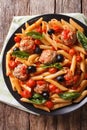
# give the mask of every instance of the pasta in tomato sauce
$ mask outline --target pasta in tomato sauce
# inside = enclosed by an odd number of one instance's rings
[[[22,30],[20,33],[16,33],[14,39],[15,45],[7,52],[6,57],[6,74],[10,79],[13,91],[17,92],[21,97],[20,100],[23,102],[29,103],[33,105],[35,107],[49,112],[52,110],[58,109],[71,104],[80,102],[83,98],[87,96],[87,71],[86,67],[87,61],[87,51],[86,53],[87,48],[84,42],[85,39],[86,41],[86,37],[84,34],[84,29],[79,25],[72,19],[71,18],[68,22],[63,19],[59,20],[55,19],[51,19],[51,20],[47,22],[43,20],[43,18],[42,17],[32,24],[31,25],[26,22],[25,25],[25,29],[22,28]]]

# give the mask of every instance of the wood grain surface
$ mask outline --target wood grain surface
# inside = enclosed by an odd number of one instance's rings
[[[71,113],[65,115],[55,116],[42,116],[44,115],[38,116],[34,115],[24,112],[13,107],[11,107],[2,103],[0,103],[0,130],[87,130],[87,104],[81,108]],[[25,15],[44,14],[49,13],[66,13],[81,12],[85,14],[86,17],[87,15],[87,0],[0,0],[0,51],[1,51],[3,44],[4,41],[9,29],[13,16],[20,15],[18,16]]]

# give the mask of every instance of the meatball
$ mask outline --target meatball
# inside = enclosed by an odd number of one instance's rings
[[[33,53],[34,40],[30,38],[25,38],[27,39],[22,39],[20,43],[20,49],[21,51],[25,51],[31,53]]]
[[[27,79],[28,77],[27,70],[27,66],[24,64],[20,64],[16,67],[15,68],[13,72],[13,75],[17,78],[23,81]]]
[[[39,85],[39,83],[34,89],[35,92],[40,94],[44,91],[47,91],[48,89],[48,85],[46,84]]]
[[[40,62],[45,64],[52,63],[56,58],[57,52],[52,50],[43,50],[43,51],[39,59]]]
[[[61,32],[61,39],[65,45],[69,46],[73,45],[76,41],[76,33],[74,31],[68,30],[64,29],[66,30],[63,30],[62,34]]]

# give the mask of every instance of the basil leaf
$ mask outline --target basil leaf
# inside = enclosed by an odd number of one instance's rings
[[[64,99],[67,100],[71,99],[75,99],[79,97],[80,95],[80,93],[76,92],[66,92],[64,93],[60,93],[59,96]]]
[[[44,65],[40,67],[47,68],[52,68],[53,67],[58,69],[62,69],[63,68],[61,64],[57,63],[54,63],[49,65]]]
[[[42,95],[35,93],[34,94],[31,99],[29,99],[30,102],[36,104],[42,104],[46,102],[46,100]]]
[[[31,36],[35,39],[41,39],[42,38],[42,34],[38,33],[40,32],[30,31],[32,32],[28,32],[27,35],[30,36]]]
[[[24,59],[29,57],[29,53],[23,51],[17,50],[19,51],[14,51],[13,50],[12,55],[20,58],[24,58]]]
[[[78,31],[77,34],[77,38],[79,42],[86,51],[87,49],[87,38],[82,32]]]

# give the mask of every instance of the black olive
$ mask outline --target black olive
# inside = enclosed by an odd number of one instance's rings
[[[59,82],[63,82],[65,80],[63,75],[59,76],[55,79]]]
[[[19,49],[20,48],[16,47],[12,50],[15,51],[19,51]]]
[[[64,56],[62,54],[58,54],[56,57],[56,61],[59,62],[63,62],[64,60]]]
[[[41,50],[39,46],[36,46],[35,50],[33,51],[37,54],[41,54],[42,50],[42,48]]]
[[[44,91],[43,90],[42,95],[45,99],[49,99],[49,92],[48,91]]]
[[[50,29],[46,32],[50,35],[52,35],[53,32],[54,34],[54,30],[52,29]]]
[[[34,66],[28,66],[27,71],[28,69],[28,73],[32,73],[36,72],[36,67]]]

